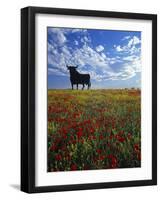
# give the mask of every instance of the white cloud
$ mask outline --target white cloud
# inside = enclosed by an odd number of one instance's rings
[[[75,60],[79,60],[79,61],[81,60],[84,64],[85,66],[85,64],[91,66],[91,68],[95,68],[93,69],[100,68],[106,68],[110,67],[108,65],[108,61],[106,56],[104,55],[106,54],[101,54],[101,55],[89,46],[87,45],[83,45],[83,47],[79,49],[76,49],[73,53],[73,58],[75,58]]]
[[[101,53],[101,56],[106,59],[107,58],[105,54],[103,53]]]
[[[120,45],[116,46],[115,44],[116,51],[119,52],[123,51],[123,47],[122,49]]]
[[[109,57],[107,58],[110,64],[112,64],[112,65],[116,63],[120,63],[123,62],[121,58],[122,57],[117,56],[115,57]]]
[[[135,71],[136,72],[141,72],[141,60],[140,56],[133,55],[129,55],[131,56],[123,57],[123,60],[128,62],[132,67]]]
[[[88,36],[84,36],[84,41],[87,42],[90,40],[86,37]]]
[[[130,39],[130,36],[125,36],[122,40],[122,41],[125,40]]]
[[[141,41],[138,37],[134,36],[133,39],[133,44],[135,45],[141,43]]]
[[[136,73],[132,66],[130,66],[127,64],[126,63],[124,67],[123,67],[121,76],[123,77],[122,80],[125,80],[133,77],[133,75],[134,77]]]
[[[105,48],[101,45],[99,45],[96,47],[96,51],[99,52],[103,51],[104,49]]]
[[[52,72],[59,75],[62,73],[63,76],[65,73],[68,74],[66,67],[66,65],[77,65],[79,66],[78,71],[80,71],[82,73],[90,73],[92,79],[99,80],[100,80],[104,78],[103,75],[100,75],[101,72],[102,74],[109,70],[110,72],[111,70],[108,63],[108,61],[106,55],[102,53],[100,54],[92,48],[86,44],[81,48],[77,48],[74,50],[70,50],[65,44],[62,48],[61,46],[61,53],[51,52],[48,55],[48,64],[53,67],[50,67],[56,69],[56,70],[53,70],[53,72],[50,68],[50,73],[52,73]],[[58,72],[57,74],[57,69],[61,69],[60,70],[59,74]],[[96,73],[96,70],[100,71],[98,72],[100,73]],[[88,69],[85,68],[88,66]]]
[[[56,28],[49,28],[48,31],[52,38],[52,40],[57,42],[57,44],[62,45],[67,41],[66,36],[65,38],[65,33],[64,29]]]
[[[140,43],[140,39],[135,36],[128,41],[126,45],[123,46],[119,45],[114,47],[116,51],[116,56],[110,57],[109,52],[103,53],[104,48],[101,44],[96,47],[92,47],[90,44],[91,39],[89,36],[87,31],[81,35],[80,39],[74,40],[74,45],[75,43],[74,50],[68,43],[67,38],[67,34],[73,32],[74,29],[70,29],[66,30],[62,29],[56,29],[50,30],[51,34],[52,40],[48,42],[48,74],[55,74],[64,76],[64,75],[68,76],[70,74],[67,70],[66,65],[78,65],[78,71],[82,73],[89,73],[91,76],[91,78],[97,81],[108,80],[125,80],[131,78],[136,75],[137,72],[141,72],[141,62],[140,55],[134,55],[140,52],[141,49],[134,46]],[[82,39],[82,46],[77,46]],[[126,52],[126,56],[123,57],[121,53]],[[74,31],[74,33],[80,31],[82,30],[80,29]],[[114,67],[110,66],[114,65]],[[114,68],[116,65],[116,69]]]
[[[141,59],[142,58],[138,57],[137,58],[133,60],[132,65],[132,66],[136,73],[137,72],[141,72]]]
[[[137,57],[135,55],[131,55],[129,56],[123,57],[123,60],[126,61],[132,61]]]
[[[80,43],[76,40],[74,41],[75,45],[78,45]]]
[[[63,46],[62,49],[61,49],[64,54],[65,55],[70,57],[71,55],[71,54],[68,48],[66,47],[68,46]]]
[[[63,33],[58,34],[58,37],[57,37],[60,44],[62,44],[66,42],[66,38]]]
[[[87,32],[87,30],[85,29],[80,29],[74,28],[76,29],[71,29],[72,34],[73,33],[80,32]]]
[[[83,36],[80,41],[84,44],[85,44],[91,41],[89,39],[87,36]]]
[[[136,48],[136,45],[141,43],[141,41],[138,37],[134,36],[133,36],[130,40],[129,39],[127,44],[122,46],[120,45],[116,46],[118,45],[114,45],[114,49],[115,48],[117,52],[128,52],[132,54],[139,50],[139,48]]]
[[[140,43],[141,42],[139,38],[135,36],[131,39],[130,39],[127,46],[130,48],[133,46],[134,46]]]
[[[118,57],[109,58],[103,53],[100,54],[90,47],[90,46],[85,45],[81,48],[78,48],[75,50],[71,52],[68,48],[67,46],[62,47],[62,53],[54,55],[50,55],[48,58],[48,63],[52,65],[54,69],[53,72],[50,68],[50,73],[53,73],[58,75],[62,74],[63,75],[68,75],[68,72],[66,68],[66,65],[79,65],[78,70],[82,73],[89,73],[91,76],[91,78],[97,81],[108,80],[125,80],[133,77],[136,73],[137,72],[141,71],[141,66],[140,59],[137,57],[128,56],[121,60],[121,58],[117,56]],[[120,65],[120,70],[117,72],[113,71],[109,64],[122,63],[120,62],[124,62]]]
[[[107,72],[106,75],[105,79],[110,80],[126,80],[131,78],[136,75],[136,73],[134,69],[132,69],[134,68],[126,64],[124,64],[119,72]]]

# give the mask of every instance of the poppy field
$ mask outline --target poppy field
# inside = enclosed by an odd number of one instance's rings
[[[88,170],[120,168],[126,168],[141,167],[141,91],[138,89],[104,89],[100,90],[48,90],[48,159],[47,168],[48,172],[61,171]]]

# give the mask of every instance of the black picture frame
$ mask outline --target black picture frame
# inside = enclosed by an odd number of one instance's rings
[[[157,15],[151,14],[128,13],[103,11],[89,10],[64,9],[58,8],[31,7],[21,8],[21,190],[28,193],[47,192],[53,192],[73,190],[97,189],[106,188],[129,187],[134,186],[138,186],[157,185]],[[84,184],[67,185],[51,186],[46,186],[36,187],[35,184],[35,117],[35,51],[35,14],[55,14],[66,15],[81,16],[102,17],[127,19],[150,20],[152,21],[152,179],[148,180],[129,181],[113,182],[92,183]]]

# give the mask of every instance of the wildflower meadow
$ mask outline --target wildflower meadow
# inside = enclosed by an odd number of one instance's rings
[[[141,104],[141,91],[138,89],[118,89],[86,90],[83,91],[79,90],[56,90],[48,90],[48,172],[58,171],[91,170],[102,169],[125,168],[141,167]]]

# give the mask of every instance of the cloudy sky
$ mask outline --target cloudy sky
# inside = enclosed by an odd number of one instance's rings
[[[60,28],[48,27],[47,31],[48,41],[48,83],[48,88],[70,88],[69,72],[67,69],[66,65],[77,65],[79,73],[89,73],[91,77],[92,88],[114,88],[137,87],[141,87],[140,79],[141,77],[141,32],[127,31],[105,30],[86,29]]]

